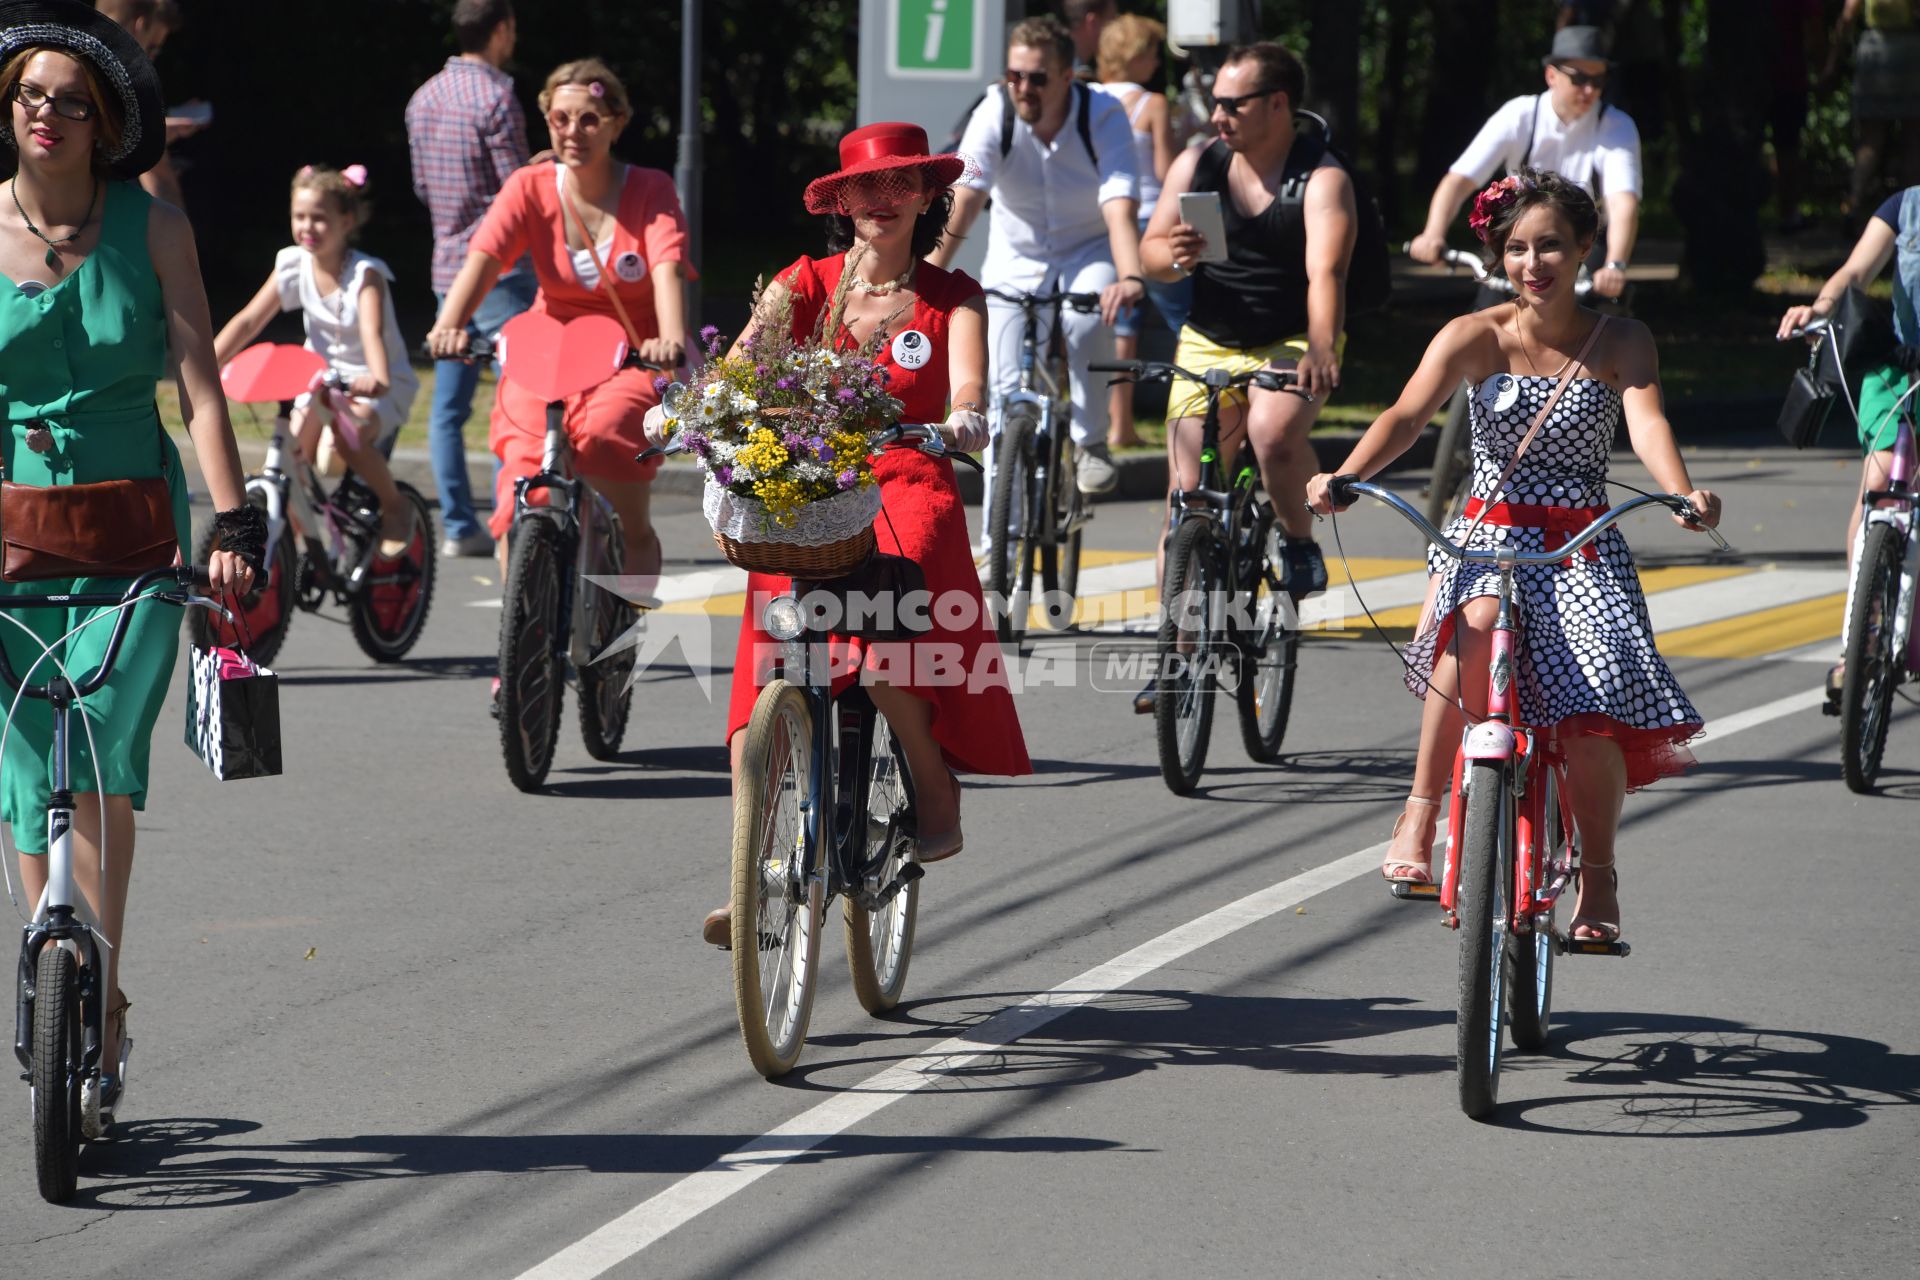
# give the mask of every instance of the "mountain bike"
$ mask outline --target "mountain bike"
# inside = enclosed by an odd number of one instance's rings
[[[1437,440],[1426,493],[1425,517],[1442,529],[1461,513],[1470,494],[1473,469],[1471,454],[1471,402],[1475,388],[1471,382],[1463,382],[1448,402],[1446,414]],[[1464,267],[1471,272],[1478,286],[1474,310],[1483,310],[1515,297],[1515,288],[1509,277],[1491,270],[1477,253],[1448,249],[1442,256],[1448,268]],[[1581,266],[1575,286],[1576,298],[1587,299],[1594,288],[1586,266]]]
[[[101,1061],[109,984],[105,979],[108,947],[93,910],[73,875],[73,825],[76,802],[70,772],[75,708],[104,685],[116,662],[135,606],[155,602],[224,614],[221,604],[194,593],[209,588],[205,567],[179,566],[147,572],[121,592],[0,597],[0,616],[19,628],[10,612],[20,609],[110,607],[84,626],[112,621],[112,630],[98,668],[76,678],[56,659],[43,655],[25,674],[16,673],[0,647],[0,675],[12,703],[21,697],[48,702],[53,716],[46,886],[24,931],[17,969],[15,1051],[31,1089],[35,1171],[39,1192],[48,1202],[65,1203],[76,1191],[80,1145],[101,1136],[111,1124],[120,1089],[104,1089]],[[33,683],[35,669],[50,661],[54,670],[43,682]],[[127,1040],[112,1079],[124,1083]]]
[[[1852,563],[1841,641],[1844,667],[1838,704],[1827,702],[1825,710],[1841,718],[1843,778],[1854,793],[1872,792],[1881,767],[1896,688],[1920,676],[1920,630],[1912,624],[1920,596],[1915,577],[1920,574],[1920,519],[1916,519],[1916,450],[1914,393],[1911,389],[1895,410],[1896,435],[1886,488],[1862,492],[1863,511],[1852,549]],[[1818,339],[1809,360],[1817,370],[1831,325],[1822,317],[1793,334]],[[1888,360],[1912,372],[1920,370],[1920,347],[1897,347]]]
[[[1379,500],[1404,516],[1440,551],[1464,563],[1491,563],[1498,569],[1498,615],[1492,634],[1485,718],[1467,726],[1455,759],[1449,796],[1447,852],[1439,885],[1393,885],[1396,898],[1438,898],[1449,927],[1459,931],[1456,1038],[1458,1099],[1463,1112],[1478,1119],[1491,1114],[1497,1103],[1503,1021],[1517,1048],[1537,1051],[1548,1039],[1555,954],[1627,956],[1631,948],[1625,941],[1576,938],[1558,932],[1553,921],[1558,900],[1581,874],[1578,837],[1567,798],[1567,761],[1552,731],[1523,723],[1513,691],[1522,614],[1514,571],[1521,565],[1557,565],[1578,554],[1618,520],[1641,508],[1660,506],[1690,520],[1697,514],[1681,495],[1644,494],[1607,511],[1555,550],[1531,554],[1506,547],[1473,549],[1451,542],[1404,499],[1380,486],[1339,475],[1329,490],[1335,507],[1350,505],[1360,493]],[[1720,548],[1728,546],[1715,529],[1705,528]]]
[[[895,1008],[903,994],[911,956],[922,867],[913,859],[917,826],[912,777],[888,726],[857,679],[835,695],[830,648],[832,636],[866,633],[819,626],[822,618],[849,616],[839,604],[874,578],[860,570],[845,578],[825,582],[793,581],[788,592],[768,600],[762,618],[766,633],[781,645],[781,672],[761,689],[746,727],[741,768],[735,784],[732,835],[731,950],[736,1011],[748,1057],[759,1074],[772,1079],[792,1069],[802,1051],[819,978],[820,934],[826,910],[836,896],[844,897],[843,926],[852,984],[861,1006],[874,1015]],[[875,448],[897,445],[979,466],[969,456],[947,450],[935,426],[902,424],[881,434]]]
[[[1227,480],[1221,469],[1219,400],[1226,391],[1251,387],[1300,395],[1294,373],[1268,370],[1192,372],[1165,362],[1130,361],[1093,364],[1092,371],[1117,373],[1136,382],[1186,380],[1205,390],[1199,474],[1189,488],[1182,476],[1170,496],[1161,613],[1156,641],[1154,717],[1159,760],[1164,783],[1177,796],[1193,791],[1206,761],[1212,724],[1214,686],[1226,674],[1234,680],[1243,746],[1257,764],[1276,761],[1290,715],[1300,638],[1297,616],[1276,572],[1272,505],[1259,499],[1259,476],[1250,444],[1243,440]]]
[[[268,525],[267,574],[239,603],[230,623],[202,610],[188,614],[189,636],[198,647],[222,646],[242,650],[262,665],[269,665],[279,652],[296,611],[315,612],[330,600],[346,608],[355,643],[375,662],[400,661],[418,641],[431,606],[435,575],[435,546],[431,516],[424,497],[408,483],[395,482],[413,514],[413,534],[399,560],[379,558],[381,518],[377,499],[363,481],[348,471],[329,494],[317,470],[289,445],[294,398],[311,392],[311,410],[336,432],[355,433],[358,428],[347,407],[346,382],[319,354],[299,346],[262,343],[246,349],[221,371],[222,385],[229,398],[242,403],[279,403],[262,469],[246,478],[247,500],[265,511]],[[211,524],[196,537],[192,557],[203,564],[214,548]]]
[[[600,583],[624,574],[624,540],[620,519],[609,503],[573,472],[571,449],[564,423],[566,402],[628,368],[659,369],[630,349],[622,325],[607,316],[584,316],[566,323],[556,341],[544,334],[528,355],[516,355],[515,338],[555,327],[550,317],[529,311],[506,323],[495,344],[473,339],[464,358],[483,361],[497,354],[503,375],[546,402],[545,442],[540,470],[515,482],[499,643],[499,689],[495,706],[507,774],[518,789],[531,792],[543,784],[553,762],[568,673],[578,688],[580,732],[588,754],[598,761],[616,757],[629,721],[636,649],[619,643],[634,621],[634,606]]]
[[[1093,518],[1093,505],[1076,484],[1076,449],[1070,430],[1072,410],[1062,309],[1086,313],[1098,310],[1099,294],[1064,292],[1045,294],[987,289],[987,295],[1018,305],[1022,313],[1019,388],[1000,399],[995,435],[992,488],[984,520],[990,533],[987,588],[1001,613],[995,623],[1001,642],[1018,644],[1027,632],[1036,566],[1040,575],[1046,626],[1059,631],[1071,625],[1078,585],[1084,525]],[[1041,312],[1052,309],[1044,350],[1040,338]]]

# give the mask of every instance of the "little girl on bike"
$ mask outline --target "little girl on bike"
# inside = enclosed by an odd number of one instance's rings
[[[376,496],[382,515],[381,557],[399,558],[414,535],[410,505],[400,498],[381,445],[405,422],[420,384],[406,357],[390,289],[393,274],[385,263],[350,246],[364,218],[363,190],[367,172],[356,164],[343,171],[309,164],[298,171],[292,182],[291,221],[294,244],[278,252],[272,273],[250,302],[222,329],[216,341],[216,360],[223,366],[257,337],[278,312],[301,310],[308,346],[346,378],[357,442],[336,425],[333,446]],[[320,425],[305,395],[297,401],[292,422],[302,456],[312,463],[318,455]]]

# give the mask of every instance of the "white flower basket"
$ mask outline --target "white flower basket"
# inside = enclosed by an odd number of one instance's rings
[[[730,562],[750,570],[798,577],[827,578],[846,573],[864,561],[874,548],[873,524],[882,507],[878,484],[847,491],[800,508],[792,526],[780,526],[760,500],[733,494],[707,477],[703,495],[703,511],[713,530],[715,539]]]

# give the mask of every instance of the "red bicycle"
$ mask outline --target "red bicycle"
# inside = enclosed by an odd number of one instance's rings
[[[1549,552],[1527,553],[1504,547],[1474,549],[1452,543],[1398,494],[1343,475],[1329,489],[1335,507],[1350,505],[1360,493],[1389,505],[1416,526],[1436,548],[1462,562],[1494,564],[1499,571],[1498,612],[1491,640],[1485,717],[1467,727],[1453,765],[1446,856],[1439,884],[1393,884],[1398,899],[1439,899],[1448,927],[1460,932],[1456,1055],[1459,1102],[1466,1115],[1485,1118],[1496,1107],[1503,1021],[1517,1049],[1538,1050],[1547,1042],[1556,954],[1628,955],[1629,943],[1562,935],[1553,924],[1557,902],[1581,874],[1578,836],[1567,799],[1567,762],[1552,731],[1519,723],[1513,691],[1521,612],[1514,571],[1520,565],[1554,565],[1578,554],[1619,519],[1646,506],[1662,506],[1691,521],[1698,515],[1683,496],[1662,494],[1639,496],[1604,513],[1563,545]],[[1723,550],[1728,545],[1714,529],[1705,529]]]

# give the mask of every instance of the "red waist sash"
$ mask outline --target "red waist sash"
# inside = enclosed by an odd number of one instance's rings
[[[1489,506],[1476,497],[1469,499],[1463,514],[1470,519],[1479,518],[1483,524],[1543,530],[1543,546],[1546,551],[1553,551],[1566,544],[1572,536],[1606,513],[1606,507],[1573,508],[1539,505],[1500,503]],[[1598,561],[1595,545],[1588,543],[1580,552],[1588,561]],[[1571,556],[1562,564],[1571,565]]]

